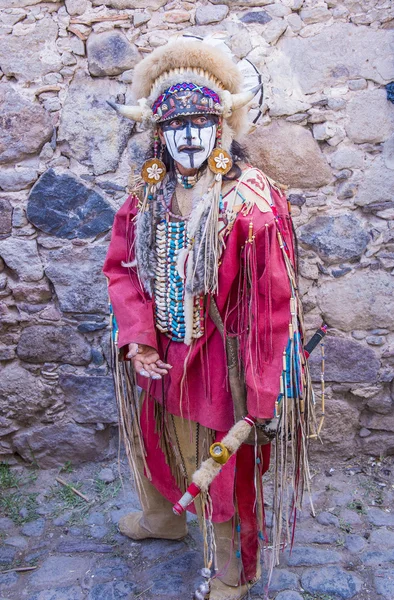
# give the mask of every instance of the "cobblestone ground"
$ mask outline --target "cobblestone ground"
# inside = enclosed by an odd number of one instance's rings
[[[117,524],[120,517],[139,506],[138,500],[129,483],[127,468],[123,462],[120,467],[123,485],[119,476],[118,464],[114,462],[109,464],[90,463],[76,469],[67,463],[62,470],[45,470],[0,466],[0,600],[150,600],[154,599],[173,600],[190,599],[197,584],[202,581],[198,571],[202,567],[201,536],[195,519],[189,521],[189,535],[181,542],[157,541],[132,542],[118,533]],[[362,461],[317,468],[313,477],[313,495],[316,517],[312,517],[308,501],[299,519],[294,549],[291,554],[285,549],[279,566],[274,573],[268,597],[278,600],[332,600],[354,598],[358,600],[394,599],[394,462],[392,458],[380,461],[366,458]],[[60,477],[85,495],[89,502],[75,494],[70,488],[56,482],[56,477]],[[263,598],[263,584],[258,584],[249,595],[251,599]],[[271,515],[267,509],[268,525]],[[20,571],[28,566],[32,570]]]

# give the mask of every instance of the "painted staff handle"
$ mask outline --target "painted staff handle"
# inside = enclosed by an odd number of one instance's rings
[[[173,506],[173,512],[178,515],[182,514],[201,492],[202,488],[207,489],[220,470],[222,465],[231,457],[246,440],[249,436],[250,430],[256,423],[256,419],[250,415],[247,415],[233,426],[220,443],[213,443],[210,449],[210,458],[204,461],[198,470],[192,477],[198,481],[193,481],[179,501]],[[200,479],[202,483],[199,485]]]

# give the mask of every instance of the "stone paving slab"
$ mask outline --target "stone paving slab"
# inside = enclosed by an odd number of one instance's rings
[[[188,515],[189,534],[183,541],[149,540],[136,542],[124,537],[117,529],[118,520],[122,515],[139,508],[139,502],[130,482],[127,465],[122,459],[119,473],[116,463],[88,463],[77,468],[68,465],[60,476],[86,495],[90,502],[84,501],[67,488],[56,483],[57,470],[42,471],[18,467],[10,467],[9,487],[0,488],[0,496],[7,500],[0,503],[0,600],[191,600],[193,590],[202,582],[199,572],[203,565],[202,536],[194,515]],[[314,516],[307,500],[299,516],[293,550],[286,546],[271,579],[268,596],[270,600],[394,600],[394,458],[360,464],[335,464],[328,470],[316,468],[313,479]],[[251,591],[249,600],[264,600],[267,580],[265,576]],[[265,500],[269,503],[272,484],[268,475],[265,488]],[[19,572],[19,567],[36,567],[33,571]],[[269,550],[263,553],[263,563],[268,564]],[[267,523],[269,532],[270,512],[267,504]]]

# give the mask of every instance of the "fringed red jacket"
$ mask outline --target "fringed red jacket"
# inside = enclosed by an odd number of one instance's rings
[[[294,261],[292,230],[287,201],[280,189],[258,170],[248,167],[238,181],[227,182],[223,188],[224,202],[229,201],[232,193],[238,195],[233,205],[237,215],[225,239],[225,247],[220,260],[218,293],[215,298],[228,334],[238,336],[246,382],[248,412],[255,417],[269,419],[274,416],[275,403],[279,395],[284,353],[289,339],[290,309],[290,282],[285,260]],[[118,345],[120,349],[131,343],[147,344],[157,349],[162,359],[173,367],[163,381],[154,381],[138,376],[138,384],[145,390],[149,385],[150,395],[160,402],[164,397],[168,412],[194,421],[219,432],[227,432],[234,423],[232,400],[228,383],[224,341],[210,317],[206,314],[204,335],[188,346],[181,342],[172,341],[155,327],[154,300],[143,289],[135,267],[121,266],[134,258],[132,254],[135,218],[138,212],[138,198],[130,196],[115,216],[111,240],[103,270],[108,280],[110,298],[119,329]]]

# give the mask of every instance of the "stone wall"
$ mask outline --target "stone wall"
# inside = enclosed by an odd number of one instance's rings
[[[43,467],[111,456],[116,450],[116,410],[109,367],[106,286],[101,271],[114,212],[125,200],[131,166],[141,164],[146,135],[128,121],[120,120],[105,100],[126,101],[135,63],[178,31],[201,35],[224,30],[237,58],[249,57],[263,72],[266,95],[264,115],[257,129],[247,138],[252,161],[282,183],[287,183],[299,240],[301,284],[309,333],[325,320],[331,328],[326,344],[326,425],[323,446],[316,445],[316,453],[344,455],[394,453],[394,412],[392,403],[394,370],[393,270],[394,266],[393,190],[394,172],[393,106],[388,100],[385,86],[394,79],[392,52],[394,17],[391,0],[330,0],[323,2],[296,0],[201,0],[196,2],[156,0],[73,0],[41,2],[37,0],[0,0],[0,308],[1,322],[0,365],[0,459],[34,461]],[[320,357],[311,360],[315,380],[320,381]]]

